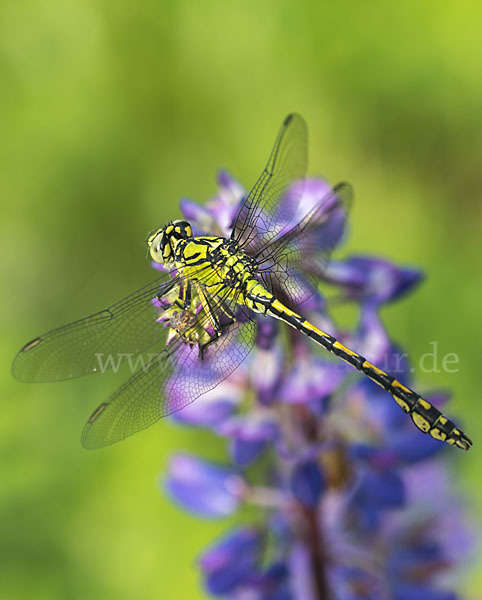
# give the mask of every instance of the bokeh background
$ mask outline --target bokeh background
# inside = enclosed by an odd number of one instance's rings
[[[3,0],[0,6],[0,163],[1,357],[0,596],[9,600],[203,598],[194,558],[227,524],[197,520],[175,508],[158,490],[158,480],[173,450],[199,450],[205,457],[223,457],[225,449],[208,435],[163,423],[119,445],[97,452],[85,452],[78,443],[82,425],[91,411],[123,377],[95,377],[60,384],[30,385],[13,382],[9,366],[18,347],[37,334],[105,307],[153,278],[143,245],[147,231],[178,215],[178,200],[183,195],[202,202],[215,192],[215,170],[222,165],[249,187],[261,171],[282,118],[293,109],[303,114],[310,127],[310,172],[325,175],[332,182],[347,178],[356,190],[350,236],[338,256],[354,251],[377,254],[423,268],[428,279],[406,300],[383,310],[389,329],[416,362],[437,342],[439,357],[455,352],[461,361],[458,373],[417,373],[418,389],[450,388],[455,393],[449,412],[460,419],[476,443],[469,454],[453,452],[454,477],[476,532],[482,506],[482,405],[480,401],[480,291],[482,147],[481,4],[424,0],[402,2],[291,2],[278,0],[231,2],[64,0]],[[457,585],[467,598],[482,598],[482,557],[477,551]]]

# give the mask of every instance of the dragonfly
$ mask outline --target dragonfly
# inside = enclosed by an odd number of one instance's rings
[[[149,353],[149,361],[141,366],[107,399],[94,410],[83,429],[81,440],[84,448],[100,448],[119,441],[180,410],[216,386],[233,372],[248,355],[255,343],[259,318],[268,317],[278,319],[361,372],[387,391],[421,431],[466,451],[473,443],[456,425],[420,395],[297,313],[297,307],[313,295],[335,242],[328,229],[336,223],[342,228],[351,205],[352,189],[348,183],[339,183],[296,223],[303,188],[292,184],[304,180],[307,163],[307,127],[301,115],[291,113],[283,122],[266,166],[252,189],[242,200],[229,237],[206,235],[194,236],[191,223],[177,219],[153,231],[146,240],[152,259],[162,265],[164,272],[154,281],[104,310],[35,338],[20,349],[13,363],[13,376],[22,382],[48,382],[70,379],[101,371],[99,358],[110,356],[124,357]]]

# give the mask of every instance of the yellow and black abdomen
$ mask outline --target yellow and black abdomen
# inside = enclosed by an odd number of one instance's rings
[[[471,440],[434,406],[415,392],[384,371],[380,369],[352,350],[346,347],[329,334],[322,331],[275,299],[269,308],[269,313],[305,334],[327,350],[353,366],[391,394],[402,410],[410,415],[415,425],[424,433],[428,433],[434,438],[467,451],[472,444]]]

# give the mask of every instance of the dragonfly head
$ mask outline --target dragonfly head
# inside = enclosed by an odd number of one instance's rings
[[[185,239],[192,237],[192,227],[187,221],[181,220],[176,220],[169,223],[162,228],[157,229],[150,233],[147,239],[147,243],[150,250],[150,254],[154,261],[161,263],[169,262],[173,260],[176,247],[179,241]]]

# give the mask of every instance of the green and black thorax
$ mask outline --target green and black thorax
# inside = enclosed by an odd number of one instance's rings
[[[236,241],[218,236],[205,236],[193,237],[191,225],[185,221],[174,221],[150,235],[148,239],[152,258],[186,277],[193,282],[198,282],[212,295],[223,296],[227,299],[246,306],[256,312],[266,313],[275,297],[257,280],[258,265],[255,259],[240,249]]]

